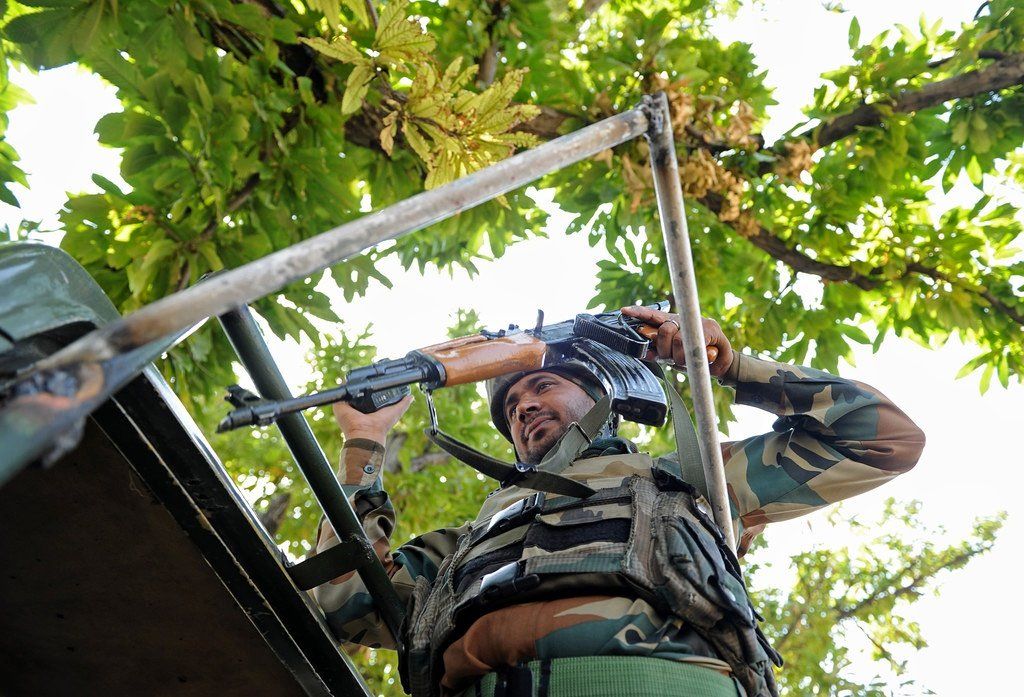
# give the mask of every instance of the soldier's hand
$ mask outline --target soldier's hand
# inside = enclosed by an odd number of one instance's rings
[[[412,404],[413,398],[411,394],[396,403],[369,414],[362,413],[344,402],[337,402],[332,405],[334,416],[346,440],[357,438],[366,438],[382,444],[385,442],[388,433]]]
[[[655,357],[670,360],[678,367],[685,367],[685,354],[680,327],[680,320],[678,315],[639,306],[628,306],[621,309],[624,315],[642,320],[646,324],[657,329],[657,333],[653,343]],[[702,326],[711,376],[719,377],[727,372],[733,361],[733,352],[730,343],[718,323],[712,319],[702,318]]]

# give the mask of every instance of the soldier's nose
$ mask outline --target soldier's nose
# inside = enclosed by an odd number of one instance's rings
[[[539,410],[539,405],[536,401],[530,400],[522,400],[517,407],[517,414],[520,420],[524,420],[527,414]]]

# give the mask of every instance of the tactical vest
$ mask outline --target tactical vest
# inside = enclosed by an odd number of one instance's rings
[[[663,614],[679,617],[706,640],[730,667],[749,696],[777,695],[771,664],[782,663],[757,626],[758,616],[749,601],[736,558],[711,519],[698,505],[699,492],[681,479],[678,465],[662,458],[655,463],[648,454],[634,453],[574,460],[559,473],[596,491],[586,498],[533,491],[514,485],[497,490],[484,504],[469,531],[460,538],[455,552],[444,561],[433,584],[418,578],[405,624],[406,647],[400,665],[403,684],[414,697],[437,697],[443,669],[442,654],[478,618],[498,608],[541,599],[601,594],[641,598]]]

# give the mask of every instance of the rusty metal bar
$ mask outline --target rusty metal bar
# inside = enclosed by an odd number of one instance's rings
[[[378,243],[413,232],[524,185],[548,173],[585,159],[601,151],[642,135],[649,125],[645,110],[637,108],[612,117],[507,159],[436,189],[425,192],[234,269],[211,277],[201,283],[152,303],[127,316],[94,331],[37,364],[37,370],[51,370],[79,363],[102,361],[190,326],[204,318],[217,315],[271,293],[294,281],[326,268]]]
[[[702,327],[695,275],[672,131],[669,104],[663,92],[647,98],[650,107],[650,126],[647,136],[650,146],[650,157],[659,212],[676,308],[679,313],[686,360],[686,366],[693,403],[702,463],[714,518],[732,547],[736,546],[727,491],[723,460],[718,438],[717,419]]]

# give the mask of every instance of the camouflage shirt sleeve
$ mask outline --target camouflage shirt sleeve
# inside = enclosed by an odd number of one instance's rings
[[[388,495],[383,488],[381,474],[385,451],[384,446],[374,441],[365,439],[350,439],[342,450],[338,478],[347,497],[402,601],[408,600],[419,576],[433,582],[442,559],[453,551],[463,528],[442,529],[422,535],[392,550],[391,537],[395,527],[396,514]],[[316,588],[313,595],[324,612],[328,624],[339,640],[375,647],[394,648],[393,638],[375,608],[372,597],[354,570]],[[339,543],[334,531],[326,521],[322,521],[317,536],[315,552],[319,553]]]
[[[806,367],[781,364],[736,353],[736,360],[721,383],[735,387],[737,403],[761,408],[779,416],[771,432],[722,445],[730,499],[743,533],[740,546],[743,550],[766,523],[790,519],[879,486],[913,467],[919,458],[926,440],[922,431],[882,393],[867,385]]]

